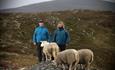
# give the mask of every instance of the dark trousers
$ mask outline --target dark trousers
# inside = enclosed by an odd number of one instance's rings
[[[62,51],[66,49],[66,44],[58,44],[60,51]]]
[[[46,60],[45,59],[42,49],[43,51],[43,47],[41,47],[41,43],[39,43],[41,42],[37,43],[37,54],[39,62],[43,61],[42,60],[42,59]]]

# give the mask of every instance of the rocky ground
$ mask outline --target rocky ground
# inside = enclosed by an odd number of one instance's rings
[[[62,70],[62,68],[56,67],[57,66],[52,63],[54,62],[48,61],[46,62],[42,62],[37,65],[36,65],[31,69],[34,70]]]
[[[24,70],[63,70],[63,68],[61,67],[57,67],[56,64],[55,66],[53,62],[49,61],[45,62],[42,62],[38,64],[36,64],[30,68],[22,68],[19,70],[23,69]],[[90,70],[99,70],[101,69],[95,68],[90,68]],[[78,68],[77,70],[84,70],[82,69]],[[68,67],[66,65],[66,69],[68,70]]]
[[[37,25],[38,22],[41,17],[45,22],[46,27],[49,29],[51,35],[56,28],[56,26],[57,22],[61,20],[64,21],[67,30],[69,31],[71,40],[67,47],[67,48],[71,48],[78,49],[87,48],[91,49],[94,53],[95,57],[94,56],[94,61],[91,66],[92,70],[114,70],[115,60],[114,61],[115,55],[115,13],[107,11],[98,11],[80,10],[75,10],[71,11],[60,11],[56,12],[36,13],[0,13],[0,70],[27,70],[37,68],[39,69],[43,67],[44,68],[40,70],[48,69],[51,70],[56,69],[55,66],[52,65],[52,63],[48,63],[48,66],[46,61],[46,63],[40,63],[37,61],[36,52],[36,45],[35,47],[32,43],[32,36],[34,29]]]

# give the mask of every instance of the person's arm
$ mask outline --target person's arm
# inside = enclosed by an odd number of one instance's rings
[[[67,30],[66,33],[66,44],[68,44],[70,40],[70,36]]]
[[[57,30],[55,30],[53,36],[53,42],[56,42],[56,36]]]
[[[33,35],[33,39],[32,40],[34,45],[36,45],[36,35],[37,29],[35,29]]]
[[[50,42],[50,36],[47,28],[46,31],[47,41]]]

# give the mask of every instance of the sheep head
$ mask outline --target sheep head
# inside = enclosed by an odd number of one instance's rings
[[[50,43],[47,41],[41,41],[41,47],[44,47],[48,45]]]

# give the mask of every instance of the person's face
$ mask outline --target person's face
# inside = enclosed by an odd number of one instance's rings
[[[58,26],[59,29],[62,29],[63,27],[62,23],[61,25],[60,23]]]
[[[45,23],[41,22],[40,21],[39,26],[44,26],[44,24]]]

